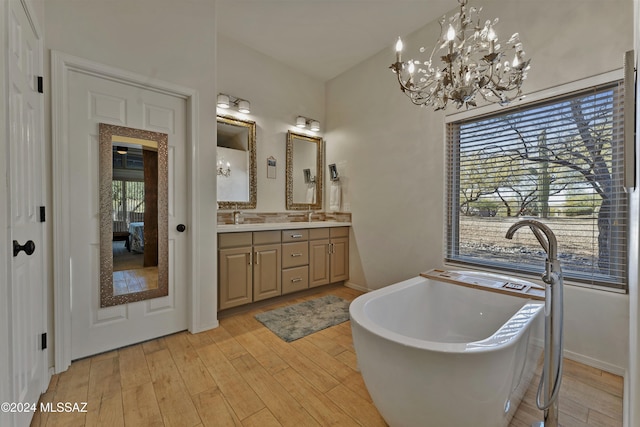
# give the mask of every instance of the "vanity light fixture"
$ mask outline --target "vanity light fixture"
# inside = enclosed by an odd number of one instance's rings
[[[297,116],[296,121],[296,127],[303,128],[307,128],[307,127],[312,131],[316,132],[320,130],[320,124],[317,120],[304,117],[305,116]]]
[[[237,105],[238,111],[242,113],[249,114],[250,112],[250,105],[249,101],[245,100],[238,100]]]
[[[217,97],[217,107],[220,108],[226,109],[230,108],[230,100],[228,95],[223,94],[219,94]]]
[[[217,97],[217,108],[228,109],[234,107],[239,113],[250,114],[250,103],[248,100],[242,99],[229,95],[220,93]]]
[[[525,59],[523,47],[518,33],[514,33],[507,42],[500,44],[494,28],[499,20],[486,20],[482,27],[479,14],[482,8],[471,7],[467,10],[467,0],[458,0],[461,10],[448,20],[444,15],[440,20],[441,34],[428,58],[402,61],[403,42],[399,37],[396,44],[396,61],[389,66],[396,75],[401,91],[408,96],[413,104],[432,107],[436,110],[445,109],[450,101],[458,108],[476,106],[478,98],[490,103],[505,105],[511,101],[522,97],[521,86],[528,74],[530,59]],[[418,50],[423,54],[426,48],[422,47]]]

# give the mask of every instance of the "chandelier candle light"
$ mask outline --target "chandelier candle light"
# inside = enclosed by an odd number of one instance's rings
[[[396,61],[390,67],[396,75],[402,91],[417,105],[432,106],[436,111],[446,108],[450,100],[457,108],[475,106],[477,95],[489,103],[507,104],[514,99],[522,97],[521,86],[527,74],[530,60],[525,60],[523,48],[518,33],[513,34],[503,47],[499,42],[494,28],[498,22],[498,17],[492,21],[488,20],[481,27],[479,15],[481,8],[470,7],[467,15],[466,0],[459,0],[460,11],[447,20],[445,15],[440,19],[441,34],[428,60],[424,61],[411,59],[402,63],[401,55],[403,48],[403,42],[399,37],[396,46]],[[436,51],[440,52],[441,63],[433,63]],[[419,52],[424,53],[426,48],[421,47]]]
[[[222,157],[218,159],[217,164],[217,174],[218,176],[222,176],[227,178],[230,177],[231,173],[230,162],[225,160],[224,157]]]

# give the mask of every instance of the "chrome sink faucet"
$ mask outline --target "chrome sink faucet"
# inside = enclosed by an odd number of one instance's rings
[[[531,220],[521,220],[510,227],[507,232],[505,237],[510,240],[518,229],[525,226],[529,227],[547,254],[547,258],[545,264],[545,273],[542,277],[543,281],[548,284],[551,284],[552,278],[552,273],[561,273],[560,263],[557,259],[557,240],[554,234],[549,227],[539,221]]]

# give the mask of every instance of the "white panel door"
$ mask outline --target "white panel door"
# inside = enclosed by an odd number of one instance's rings
[[[9,153],[8,169],[10,198],[8,202],[10,219],[11,244],[24,248],[17,253],[14,249],[10,270],[9,289],[11,376],[11,395],[14,402],[35,403],[46,386],[47,363],[46,352],[42,348],[41,334],[45,332],[45,250],[44,225],[40,220],[40,206],[44,205],[43,175],[44,163],[43,152],[44,148],[42,124],[42,96],[37,89],[37,74],[42,68],[41,53],[39,42],[20,1],[12,0],[9,4],[7,17],[8,43]],[[15,413],[15,426],[28,426],[32,413]]]
[[[69,210],[69,242],[71,289],[71,360],[187,329],[187,282],[186,271],[187,233],[179,233],[175,227],[187,219],[186,144],[186,100],[181,98],[76,71],[69,71],[67,91],[69,109],[68,118]],[[168,210],[169,228],[169,296],[100,309],[99,292],[100,288],[99,259],[99,147],[98,126],[100,122],[159,132],[168,134],[169,184]]]

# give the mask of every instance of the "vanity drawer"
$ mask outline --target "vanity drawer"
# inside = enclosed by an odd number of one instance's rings
[[[287,268],[300,266],[309,264],[309,258],[308,241],[303,242],[289,243],[284,243],[282,246],[282,268]]]
[[[317,228],[315,229],[310,229],[309,232],[309,240],[328,239],[329,237],[329,228]]]
[[[252,246],[252,232],[241,232],[237,233],[218,233],[218,246],[220,249],[227,248],[248,246]]]
[[[253,232],[253,244],[256,245],[271,244],[275,244],[280,243],[281,239],[281,234],[279,230],[273,230],[271,231],[267,231]]]
[[[349,227],[344,226],[346,227],[334,227],[330,228],[330,237],[349,237]]]
[[[309,288],[308,287],[309,272],[308,266],[305,266],[287,269],[282,271],[282,294],[285,294]]]
[[[295,230],[282,230],[282,242],[291,242],[304,241],[308,240],[308,235],[309,229],[297,229]]]

